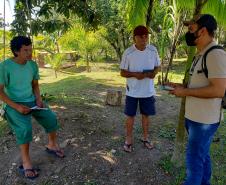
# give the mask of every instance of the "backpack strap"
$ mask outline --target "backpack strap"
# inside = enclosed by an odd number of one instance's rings
[[[202,60],[202,65],[201,63],[202,69],[202,70],[204,73],[206,77],[207,79],[208,77],[208,71],[206,63],[207,54],[212,50],[215,49],[220,49],[224,50],[224,48],[223,47],[219,45],[217,45],[210,47],[204,54]]]

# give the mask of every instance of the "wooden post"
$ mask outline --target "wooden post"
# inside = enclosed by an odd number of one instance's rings
[[[120,106],[121,104],[122,95],[122,91],[118,90],[107,90],[107,92],[105,104],[107,105]]]

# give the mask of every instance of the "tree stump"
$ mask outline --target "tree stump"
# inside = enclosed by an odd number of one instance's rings
[[[107,92],[105,104],[108,105],[116,106],[120,106],[121,104],[122,95],[122,91],[118,90],[108,90]]]

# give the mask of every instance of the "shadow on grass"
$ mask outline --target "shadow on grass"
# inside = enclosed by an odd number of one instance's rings
[[[105,98],[105,93],[108,89],[112,89],[119,90],[124,89],[124,86],[115,87],[111,79],[107,80],[106,79],[102,79],[94,80],[84,75],[80,75],[78,76],[74,76],[52,83],[44,83],[40,85],[41,92],[43,96],[45,96],[47,100],[49,99],[50,101],[55,102],[62,103],[66,101],[70,103],[71,100],[71,102],[75,102],[77,103],[87,101],[85,102],[92,104],[92,103],[96,104],[98,100],[103,102]]]
[[[180,184],[184,181],[185,175],[185,167],[181,167],[179,168],[175,167],[173,163],[172,163],[170,159],[171,159],[171,155],[167,155],[167,156],[162,157],[160,161],[159,162],[159,166],[164,170],[165,174],[169,175],[170,176],[174,177],[174,180],[167,185],[182,185]]]
[[[67,74],[73,74],[78,73],[85,72],[87,68],[85,67],[87,66],[82,66],[76,67],[74,66],[69,68],[63,69],[62,68],[59,72]]]

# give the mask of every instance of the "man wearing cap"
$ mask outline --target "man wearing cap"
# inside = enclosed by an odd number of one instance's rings
[[[121,76],[126,78],[126,92],[125,109],[124,113],[125,113],[127,117],[126,122],[126,138],[125,143],[123,147],[125,152],[132,152],[132,138],[133,126],[138,104],[139,103],[140,112],[142,116],[143,137],[141,140],[145,148],[149,149],[149,150],[153,148],[153,144],[148,140],[149,115],[155,115],[155,93],[154,84],[153,80],[159,69],[160,63],[158,53],[155,47],[148,44],[148,29],[144,26],[139,25],[135,28],[133,32],[133,36],[134,44],[125,51],[123,55],[120,67],[121,71]]]
[[[206,64],[208,71],[208,77],[205,76],[202,66],[202,61],[204,53],[213,46],[217,45],[214,39],[214,35],[217,28],[217,23],[214,17],[208,14],[204,14],[191,21],[185,22],[185,25],[188,26],[188,31],[185,36],[186,40],[188,46],[196,46],[197,50],[197,54],[196,54],[189,72],[190,78],[187,87],[177,84],[172,84],[176,89],[170,92],[170,93],[180,97],[186,97],[185,114],[185,126],[188,133],[188,140],[186,152],[186,160],[187,176],[184,185],[210,185],[211,171],[211,163],[209,151],[213,136],[219,125],[222,115],[221,106],[222,98],[224,95],[226,87],[226,52],[221,49],[214,49],[209,52],[206,58]]]

